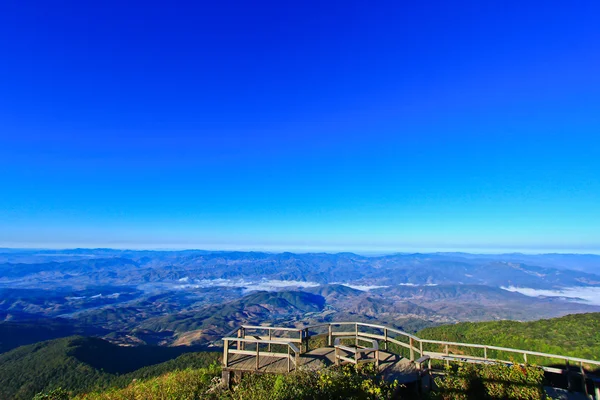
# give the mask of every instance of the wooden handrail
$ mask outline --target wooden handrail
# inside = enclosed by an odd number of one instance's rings
[[[305,328],[296,328],[280,327],[260,326],[245,325],[241,325],[241,327],[246,329],[263,330],[273,330],[290,331],[297,332],[304,329]]]
[[[290,347],[295,351],[301,351],[291,342],[287,342],[279,340],[257,339],[244,338],[232,337],[225,337],[221,340],[227,340],[233,342],[256,343],[267,344],[271,344],[286,345]]]

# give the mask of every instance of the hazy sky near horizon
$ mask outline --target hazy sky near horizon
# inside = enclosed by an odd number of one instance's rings
[[[600,249],[600,5],[597,1],[551,2],[522,1],[394,2],[157,2],[5,1],[0,6],[0,247],[64,247],[243,248],[364,250],[455,249],[558,250],[587,251]]]

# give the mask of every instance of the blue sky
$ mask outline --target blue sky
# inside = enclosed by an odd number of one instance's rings
[[[598,252],[600,245],[600,6],[597,2],[416,2],[410,6],[401,2],[195,2],[65,2],[7,1],[0,8],[0,247],[45,247],[214,248],[378,251],[451,249]]]

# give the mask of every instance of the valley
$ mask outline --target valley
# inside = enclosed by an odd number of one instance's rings
[[[43,340],[78,334],[97,336],[121,345],[210,345],[235,324],[261,324],[296,325],[341,320],[377,321],[411,332],[429,327],[466,321],[490,321],[507,319],[525,321],[562,316],[568,314],[600,311],[600,305],[593,296],[600,288],[600,276],[594,274],[594,265],[600,265],[600,256],[587,256],[578,268],[575,264],[583,256],[553,255],[477,255],[460,253],[404,254],[365,256],[349,253],[327,254],[185,251],[145,251],[98,249],[75,249],[58,251],[13,250],[0,252],[0,319],[0,351]],[[588,293],[586,298],[566,297],[560,293]],[[526,290],[545,294],[540,297],[519,293]]]

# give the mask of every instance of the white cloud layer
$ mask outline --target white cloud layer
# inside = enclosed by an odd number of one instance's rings
[[[340,285],[342,285],[354,289],[362,291],[367,291],[376,289],[389,287],[390,286],[386,286],[366,285],[359,285],[344,283]]]
[[[502,287],[502,289],[513,292],[518,292],[528,296],[535,297],[543,296],[562,297],[568,298],[575,302],[577,302],[595,305],[600,305],[600,287],[570,287],[557,290],[552,290],[528,288],[510,286],[508,287]]]
[[[187,277],[179,279],[179,282],[185,283],[175,287],[178,289],[189,289],[215,287],[223,287],[242,288],[245,292],[254,291],[275,291],[287,288],[306,288],[319,286],[319,284],[315,282],[309,282],[289,280],[271,280],[249,281],[243,280],[215,279],[208,280],[208,279],[189,281],[191,280]]]

